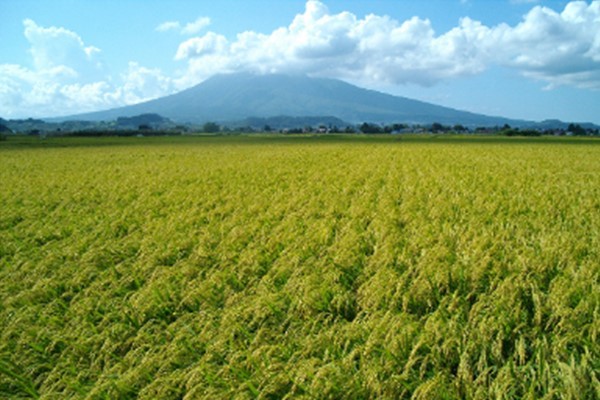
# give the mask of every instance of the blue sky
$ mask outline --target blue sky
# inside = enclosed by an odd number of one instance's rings
[[[262,73],[274,72],[338,78],[365,87],[479,113],[532,120],[555,118],[572,121],[600,123],[600,1],[516,0],[279,0],[162,1],[154,0],[0,0],[0,117],[10,118],[59,116],[116,107],[170,94],[201,82],[214,74],[243,71]]]

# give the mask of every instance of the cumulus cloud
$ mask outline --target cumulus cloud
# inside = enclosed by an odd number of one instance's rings
[[[520,70],[525,75],[548,83],[549,88],[562,85],[569,85],[583,88],[600,89],[600,0],[588,4],[582,1],[575,1],[566,5],[565,9],[560,13],[548,8],[539,6],[533,8],[516,27],[502,25],[495,28],[491,33],[489,40],[496,51],[494,62]]]
[[[239,71],[300,73],[349,79],[357,82],[399,84],[411,83],[431,85],[443,80],[480,73],[493,64],[516,69],[526,76],[547,82],[549,86],[568,85],[586,88],[600,88],[600,0],[589,4],[583,1],[571,1],[561,13],[542,6],[534,6],[515,27],[504,24],[490,27],[469,18],[462,18],[456,27],[440,34],[436,33],[430,21],[417,16],[402,22],[386,16],[368,15],[361,19],[349,12],[331,14],[325,4],[317,0],[308,0],[303,13],[296,16],[290,24],[266,34],[250,31],[241,33],[231,41],[213,31],[184,41],[177,50],[175,59],[188,61],[188,72],[178,83],[184,85],[199,81],[215,73]]]
[[[205,57],[217,53],[222,53],[227,50],[227,39],[223,36],[210,32],[203,36],[190,39],[180,45],[175,56],[175,60],[180,60],[195,57]]]
[[[110,98],[105,95],[111,86],[103,80],[106,75],[106,70],[100,59],[101,51],[97,47],[86,45],[76,33],[61,27],[42,27],[30,19],[23,20],[24,34],[30,45],[29,50],[32,60],[32,68],[8,64],[0,65],[0,106],[3,114],[9,117],[28,115],[43,116],[68,113],[72,111],[96,109],[111,104]]]
[[[122,74],[123,85],[116,89],[112,96],[119,102],[126,104],[130,104],[137,103],[159,97],[167,93],[171,90],[172,83],[170,78],[164,75],[160,69],[153,69],[142,66],[135,62],[130,62],[126,73]]]
[[[56,115],[64,115],[109,108],[149,99],[169,93],[172,89],[171,78],[164,76],[160,70],[146,68],[130,62],[128,70],[117,79],[110,76],[100,58],[101,52],[97,47],[85,44],[79,35],[74,32],[61,27],[43,27],[36,24],[32,19],[23,20],[24,34],[30,45],[29,52],[32,59],[32,67],[10,64],[0,64],[0,111],[3,117],[16,118],[27,116],[44,117]]]
[[[194,21],[183,25],[178,21],[167,21],[160,24],[154,29],[159,32],[175,31],[179,32],[183,35],[194,35],[200,32],[212,23],[209,17],[199,17]]]
[[[55,69],[64,69],[68,68],[71,72],[71,78],[92,78],[102,71],[103,66],[97,57],[101,50],[93,46],[86,46],[82,40],[76,33],[61,27],[53,27],[45,28],[38,25],[32,20],[27,19],[23,22],[24,26],[24,34],[30,44],[29,51],[33,59],[33,63],[36,69],[44,71]]]
[[[464,19],[459,26],[443,35],[436,35],[430,21],[416,17],[406,21],[400,22],[386,16],[368,15],[363,20],[348,12],[332,14],[322,2],[311,0],[306,3],[305,13],[296,16],[289,26],[277,29],[268,35],[249,31],[238,34],[235,40],[229,41],[224,37],[213,32],[187,40],[180,44],[175,56],[176,60],[189,60],[188,78],[199,80],[218,71],[230,71],[247,70],[258,72],[296,72],[366,81],[381,81],[398,84],[409,82],[430,85],[442,79],[481,72],[486,67],[474,42],[489,29],[470,19]]]
[[[71,78],[65,80],[65,70],[61,68],[44,70],[34,70],[16,65],[5,64],[0,66],[0,110],[2,110],[3,117],[16,118],[27,116],[42,117],[89,111],[112,106],[115,100],[110,96],[111,87],[107,82],[103,81],[84,83],[73,82]],[[71,70],[66,70],[68,75],[72,75]]]

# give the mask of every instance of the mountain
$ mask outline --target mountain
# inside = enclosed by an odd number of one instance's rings
[[[109,110],[60,118],[54,120],[89,120],[93,121],[114,120],[120,117],[129,117],[142,114],[159,114],[177,123],[203,123],[209,121],[224,123],[235,121],[242,121],[248,118],[267,118],[279,116],[296,117],[308,117],[328,116],[352,123],[370,122],[375,123],[395,123],[428,124],[435,122],[447,125],[460,124],[470,127],[504,125],[522,126],[527,122],[498,117],[494,117],[457,110],[424,102],[365,89],[338,80],[276,74],[268,75],[256,75],[247,73],[215,75],[198,85],[175,94],[138,104]]]
[[[7,126],[8,122],[9,121],[3,120],[5,119],[0,118],[0,134],[5,133],[12,133],[12,130]]]
[[[526,124],[522,127],[540,130],[554,130],[559,129],[566,130],[574,123],[560,121],[560,120],[553,119],[551,120],[546,120],[539,122],[533,122],[529,124]],[[593,123],[587,122],[582,122],[576,124],[580,126],[580,127],[589,130],[595,130],[600,128],[600,126]]]
[[[116,120],[116,127],[119,129],[137,129],[142,126],[149,128],[156,129],[166,129],[171,128],[175,126],[170,120],[159,115],[155,113],[148,114],[143,114],[135,116],[129,117],[118,117]]]
[[[315,117],[299,117],[277,116],[275,117],[250,117],[240,121],[233,121],[228,123],[228,126],[232,128],[243,128],[248,127],[259,130],[268,125],[271,129],[280,130],[288,128],[319,127],[319,126],[343,128],[353,124],[334,117],[323,116]]]

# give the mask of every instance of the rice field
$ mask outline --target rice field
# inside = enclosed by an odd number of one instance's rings
[[[241,137],[38,139],[12,138],[0,144],[0,398],[92,399],[599,399],[600,387],[600,140],[438,137]]]

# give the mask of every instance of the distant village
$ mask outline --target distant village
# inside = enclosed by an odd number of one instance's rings
[[[529,126],[515,127],[508,125],[488,127],[484,126],[478,127],[466,126],[459,124],[447,125],[435,122],[430,124],[405,123],[381,124],[370,122],[359,124],[350,124],[333,117],[290,117],[250,118],[240,121],[227,123],[207,122],[203,124],[179,124],[157,114],[143,114],[131,117],[120,117],[113,121],[65,121],[55,122],[29,118],[25,119],[5,120],[0,118],[0,135],[5,138],[9,135],[28,135],[44,137],[51,136],[148,136],[171,135],[209,134],[260,133],[305,134],[479,134],[515,136],[600,136],[600,127],[592,124],[567,123],[556,120],[533,123]]]

